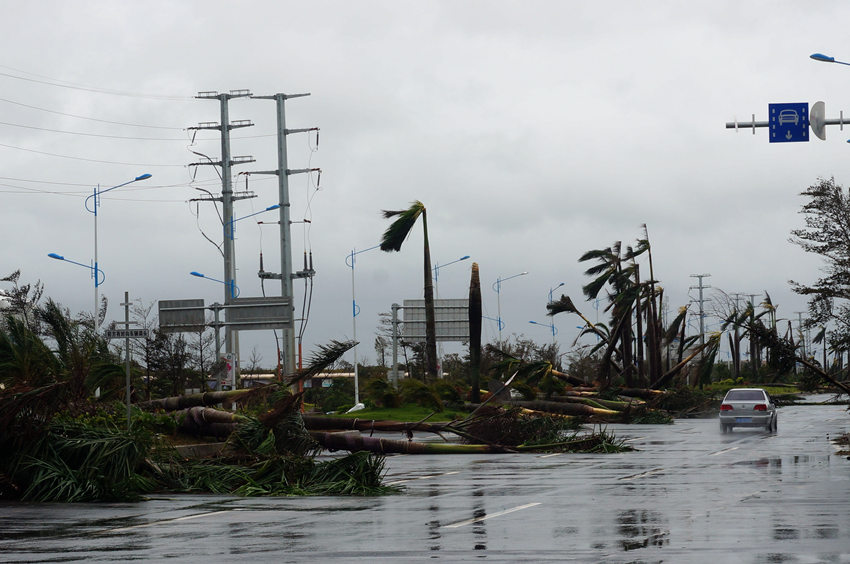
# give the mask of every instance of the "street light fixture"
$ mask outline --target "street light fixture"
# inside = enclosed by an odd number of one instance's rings
[[[453,264],[469,259],[470,255],[465,255],[453,261],[441,265],[437,262],[433,268],[433,274],[435,294],[435,298],[439,300],[439,285],[438,287],[439,270]],[[438,342],[437,362],[438,376],[440,379],[443,377],[442,362],[441,363],[442,355],[442,343]]]
[[[565,285],[565,282],[559,282],[556,286],[549,288],[548,299],[548,303],[554,303],[554,292],[559,288]],[[551,325],[546,325],[547,327],[551,327],[553,340],[553,343],[555,343],[555,337],[557,333],[554,323],[554,318]],[[529,322],[541,325],[543,325],[536,322]]]
[[[439,270],[455,263],[469,259],[470,257],[469,255],[465,255],[453,261],[441,265],[437,262],[432,269],[434,271],[433,278],[435,282],[435,290],[436,298],[439,299],[438,281],[439,275]]]
[[[359,397],[358,359],[357,354],[356,318],[360,311],[360,307],[356,304],[355,291],[355,269],[356,255],[378,248],[380,245],[375,246],[359,251],[352,249],[351,253],[346,257],[345,262],[351,269],[352,303],[352,318],[353,334],[352,338],[355,344],[353,348],[354,362],[354,390],[355,388],[354,407],[356,408],[360,402]]]
[[[500,319],[490,317],[483,315],[482,314],[482,318],[497,322],[497,325],[500,330],[503,328],[504,324]]]
[[[145,180],[151,178],[151,174],[146,173],[136,177],[131,180],[104,190],[100,190],[99,185],[94,187],[92,195],[87,197],[84,203],[85,209],[94,215],[94,262],[93,266],[94,290],[94,306],[95,326],[96,326],[99,312],[98,293],[99,286],[102,282],[99,277],[97,222],[99,199],[102,194],[138,181]],[[89,204],[89,200],[93,200],[90,208]]]
[[[850,66],[850,63],[842,61],[837,60],[833,57],[819,53],[815,53],[811,55],[810,54],[810,58],[820,62],[835,63]],[[839,122],[834,122],[831,124],[838,124],[842,125],[843,130],[843,112],[842,114],[842,118]],[[826,138],[820,135],[818,136],[822,139]],[[850,144],[850,138],[846,141]],[[818,102],[817,104],[822,104],[822,102]],[[815,126],[813,123],[813,130]]]
[[[850,63],[837,60],[833,57],[819,53],[815,53],[811,55],[810,54],[810,58],[820,62],[837,63],[837,64],[850,65]]]
[[[554,324],[555,323],[550,324],[546,324],[535,321],[529,321],[530,324],[538,325],[544,327],[548,328],[551,330],[553,339],[553,344],[555,341],[555,337],[558,331],[557,330]]]
[[[230,288],[231,298],[235,299],[239,296],[240,292],[239,288],[235,285],[235,281],[231,280],[227,282],[210,277],[202,273],[195,271],[188,273],[193,276],[206,279],[224,284]]]
[[[63,256],[56,253],[48,253],[48,257],[80,266],[90,270],[92,278],[95,278],[95,289],[105,280],[105,275],[103,271],[92,265],[88,265],[66,258]],[[97,290],[95,296],[95,309],[93,312],[95,326],[97,322]]]
[[[565,285],[565,282],[561,282],[556,286],[555,286],[549,290],[549,302],[547,303],[552,303],[554,300],[553,295],[555,290]]]
[[[225,225],[225,237],[229,237],[230,240],[234,240],[235,230],[235,222],[264,213],[270,211],[281,208],[280,204],[275,204],[264,209],[239,218],[235,218],[231,217],[231,219],[228,224]],[[228,230],[227,228],[229,224],[229,236],[227,232]]]
[[[499,277],[492,287],[495,292],[496,290],[497,296],[498,322],[499,332],[499,344],[501,347],[502,341],[502,329],[504,325],[502,321],[501,315],[500,298],[500,292],[501,284],[502,282],[521,276],[529,274],[526,270],[522,272],[508,277],[503,278]]]

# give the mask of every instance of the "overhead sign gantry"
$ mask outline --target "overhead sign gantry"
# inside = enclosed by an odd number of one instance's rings
[[[732,121],[726,123],[726,128],[738,130],[751,127],[754,135],[756,128],[769,128],[769,143],[792,142],[805,142],[809,140],[808,130],[809,126],[816,137],[822,140],[826,139],[825,125],[839,125],[842,132],[845,122],[842,110],[838,119],[826,119],[825,105],[824,101],[817,101],[809,107],[809,103],[773,103],[768,106],[769,121],[756,121],[755,114],[752,114],[752,120],[747,122]]]

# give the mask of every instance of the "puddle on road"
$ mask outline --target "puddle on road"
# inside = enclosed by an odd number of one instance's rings
[[[667,519],[664,515],[656,511],[642,509],[621,511],[617,516],[617,530],[621,537],[618,542],[624,551],[650,547],[662,547],[669,544],[669,528]]]

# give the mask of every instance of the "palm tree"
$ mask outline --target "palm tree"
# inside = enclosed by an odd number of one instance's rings
[[[380,245],[381,250],[387,252],[400,250],[403,244],[417,220],[421,215],[424,235],[424,297],[426,317],[425,363],[426,375],[432,379],[436,379],[437,373],[436,332],[435,321],[433,281],[427,223],[427,211],[423,203],[417,200],[406,210],[382,210],[385,218],[396,218],[383,235]]]
[[[480,403],[480,379],[481,357],[481,321],[482,317],[481,294],[479,268],[477,263],[473,261],[471,274],[469,296],[469,314],[470,342],[469,347],[470,355],[471,393],[470,399],[472,403]]]
[[[0,327],[0,382],[10,387],[16,384],[23,384],[28,386],[37,387],[52,383],[57,371],[57,364],[50,349],[25,321],[13,315],[7,315],[5,321],[5,329]]]
[[[82,402],[98,387],[102,387],[112,392],[119,393],[120,387],[119,383],[122,370],[109,351],[107,342],[97,334],[91,323],[73,319],[68,311],[49,298],[47,303],[37,310],[37,315],[56,347],[54,354],[57,370],[56,379],[68,383],[71,402]]]

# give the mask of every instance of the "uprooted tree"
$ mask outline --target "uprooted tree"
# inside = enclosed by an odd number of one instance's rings
[[[586,323],[579,336],[591,334],[599,339],[593,350],[602,354],[598,383],[603,390],[616,384],[628,387],[657,387],[666,385],[696,358],[699,357],[696,382],[700,384],[708,382],[714,357],[719,343],[719,335],[712,335],[703,345],[696,345],[699,336],[685,337],[687,308],[683,308],[666,328],[659,308],[664,292],[655,278],[648,232],[645,225],[643,236],[634,246],[623,246],[619,240],[607,248],[588,251],[580,257],[579,262],[595,262],[585,272],[592,280],[581,288],[587,299],[597,300],[604,289],[607,295],[606,312],[610,312],[610,324],[592,322],[581,313],[569,296],[562,295],[560,299],[547,305],[548,314],[552,316],[563,312],[577,314]],[[638,259],[646,256],[649,277],[643,280]]]

